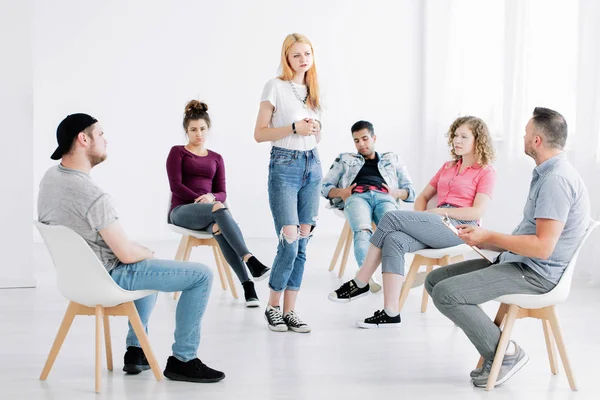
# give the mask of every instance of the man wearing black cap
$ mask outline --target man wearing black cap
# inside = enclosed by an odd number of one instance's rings
[[[106,159],[106,141],[102,128],[94,118],[86,114],[73,114],[66,117],[59,125],[57,131],[58,146],[51,158],[55,160],[63,159],[60,164],[49,169],[41,180],[38,201],[38,218],[40,222],[52,225],[62,225],[70,228],[83,237],[98,257],[117,284],[127,290],[154,290],[166,292],[183,291],[177,306],[175,340],[172,347],[173,355],[169,357],[164,375],[173,380],[197,382],[217,382],[225,377],[225,373],[209,368],[196,357],[200,339],[200,322],[206,307],[212,283],[212,272],[204,264],[154,259],[152,251],[129,240],[118,220],[118,215],[109,195],[94,183],[89,174],[92,168]],[[127,350],[125,354],[124,371],[133,375],[150,368],[131,325],[126,340]],[[156,294],[134,301],[145,328],[156,300]]]

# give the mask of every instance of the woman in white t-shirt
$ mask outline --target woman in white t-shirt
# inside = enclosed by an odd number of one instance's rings
[[[304,35],[290,34],[284,40],[281,57],[281,76],[267,82],[263,91],[254,136],[257,142],[271,141],[272,145],[268,182],[269,202],[279,242],[269,281],[271,291],[265,315],[269,328],[274,331],[310,332],[310,327],[299,318],[295,311],[297,295],[301,285],[306,257],[306,247],[318,217],[319,191],[322,172],[317,147],[321,134],[319,89],[312,45]],[[284,292],[283,311],[279,308],[282,291]]]

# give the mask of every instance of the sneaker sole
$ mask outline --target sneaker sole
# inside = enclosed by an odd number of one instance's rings
[[[328,299],[333,302],[338,303],[348,303],[356,300],[369,295],[370,293],[371,292],[367,291],[366,292],[349,299],[341,299],[337,297],[333,292],[328,295]]]
[[[371,293],[375,293],[379,292],[382,288],[382,286],[378,284],[374,283],[371,283],[373,284],[370,284],[370,289],[369,289]]]
[[[294,332],[299,333],[309,333],[311,332],[311,328],[307,327],[304,328],[288,327],[288,329]]]
[[[266,315],[264,317],[268,324],[268,328],[272,331],[277,332],[287,332],[288,330],[288,326],[286,325],[277,325],[275,326],[270,324]]]
[[[270,276],[271,269],[270,269],[262,275],[255,277],[253,275],[253,279],[255,282],[259,282],[263,280],[264,280]]]
[[[165,370],[163,373],[165,377],[169,378],[170,380],[179,381],[193,382],[198,383],[212,383],[220,381],[224,379],[225,375],[215,378],[198,378],[190,377],[182,375]]]
[[[374,280],[372,277],[370,280],[369,278],[369,291],[370,289],[371,293],[375,293],[379,292],[382,288],[382,285]]]
[[[529,355],[526,353],[525,355],[502,379],[497,380],[494,387],[500,386],[504,383],[514,375],[528,363],[529,359]],[[479,387],[487,387],[487,380],[483,383],[473,381],[474,386]]]
[[[150,369],[150,365],[145,365],[125,364],[122,370],[128,374],[135,375]]]
[[[249,300],[248,302],[247,300],[245,304],[247,308],[255,308],[260,306],[260,301],[258,300]]]
[[[395,328],[399,328],[401,324],[402,323],[396,323],[378,324],[366,323],[363,321],[356,321],[356,326],[363,329],[378,329]]]

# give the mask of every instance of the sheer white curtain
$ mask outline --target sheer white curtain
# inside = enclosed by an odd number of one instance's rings
[[[496,230],[510,232],[521,219],[534,161],[522,153],[524,128],[535,106],[543,106],[562,112],[569,124],[568,154],[571,161],[581,174],[590,192],[593,216],[598,219],[600,196],[600,142],[600,27],[600,3],[594,0],[566,1],[516,0],[498,1],[454,0],[445,2],[429,1],[424,4],[424,33],[423,147],[420,180],[424,184],[447,156],[444,132],[456,116],[468,114],[479,116],[487,122],[493,137],[497,154],[498,180],[493,200],[486,217],[486,226]],[[600,283],[600,246],[590,245],[582,255],[578,276]],[[589,239],[597,242],[600,234]]]

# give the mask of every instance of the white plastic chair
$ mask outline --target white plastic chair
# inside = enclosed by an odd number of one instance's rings
[[[129,291],[123,289],[116,284],[92,250],[82,237],[67,227],[55,225],[51,226],[34,221],[48,249],[56,269],[57,282],[60,293],[70,301],[68,307],[39,379],[46,380],[60,349],[76,315],[95,315],[96,320],[95,355],[95,389],[99,394],[101,385],[102,327],[103,321],[108,371],[112,371],[113,367],[109,320],[108,316],[127,316],[134,330],[157,381],[162,379],[162,373],[153,353],[147,336],[133,301],[155,293],[149,290]]]
[[[233,279],[230,267],[226,261],[217,242],[211,232],[203,230],[199,231],[192,230],[168,223],[168,227],[175,233],[182,235],[178,249],[175,256],[175,260],[180,261],[189,261],[192,249],[198,246],[208,246],[212,248],[213,253],[221,285],[223,290],[227,290],[228,284],[234,298],[238,299],[237,291]],[[173,299],[177,300],[181,292],[174,292]],[[224,202],[224,206],[229,209],[228,202]],[[170,212],[170,196],[169,199],[169,207],[168,212]],[[225,275],[227,280],[225,280]]]
[[[558,372],[558,365],[554,343],[556,343],[571,389],[576,392],[577,387],[567,354],[563,336],[560,327],[555,306],[567,300],[570,292],[575,265],[580,251],[592,231],[598,226],[598,222],[590,219],[587,230],[565,270],[558,284],[548,293],[541,295],[532,295],[518,294],[501,296],[494,300],[501,303],[494,321],[499,327],[503,327],[486,387],[488,391],[494,389],[514,324],[517,319],[529,317],[541,320],[550,364],[551,373],[555,376]],[[484,362],[481,357],[478,367]]]
[[[402,286],[399,301],[399,310],[401,312],[411,288],[419,286],[422,282],[415,284],[419,269],[423,266],[427,267],[420,281],[423,281],[429,273],[433,270],[434,266],[444,266],[459,262],[464,260],[464,255],[473,250],[466,244],[459,245],[440,249],[422,249],[409,254],[413,254],[413,260]],[[429,296],[424,286],[423,291],[421,305],[421,313],[425,313],[427,309]],[[427,209],[433,208],[437,207],[437,196],[435,196],[427,203]]]

